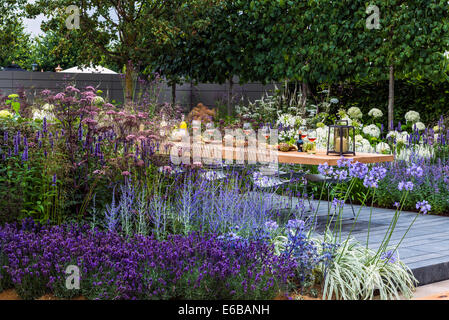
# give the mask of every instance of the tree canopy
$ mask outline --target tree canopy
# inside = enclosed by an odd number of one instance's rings
[[[30,37],[25,31],[22,23],[19,9],[27,2],[24,0],[5,0],[0,2],[0,60],[0,66],[6,66],[10,64],[14,61],[22,66],[24,66],[28,53],[29,55],[31,41]]]
[[[66,17],[65,8],[71,5],[78,6],[80,13],[80,22],[79,29],[74,31],[73,37],[77,37],[83,44],[80,58],[87,63],[98,63],[103,56],[108,61],[121,67],[126,66],[126,79],[127,97],[132,91],[132,74],[136,71],[143,69],[150,65],[162,54],[165,48],[170,47],[169,42],[175,35],[183,32],[182,23],[195,23],[196,11],[200,11],[215,2],[214,0],[171,0],[167,1],[149,0],[144,1],[132,0],[38,0],[33,4],[28,4],[26,8],[28,15],[32,17],[42,13],[51,12],[50,19],[45,25],[47,29],[58,30],[63,23],[60,17]]]

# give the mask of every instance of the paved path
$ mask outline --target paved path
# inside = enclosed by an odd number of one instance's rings
[[[400,259],[409,266],[412,271],[419,282],[418,285],[423,285],[449,279],[449,217],[436,216],[432,215],[419,215],[417,219],[402,242],[398,250]],[[373,208],[370,232],[369,247],[375,250],[378,248],[389,226],[394,214],[394,210],[377,208]],[[366,244],[369,218],[370,212],[370,208],[364,207],[361,211],[351,235],[363,244]],[[402,212],[400,216],[390,241],[389,247],[395,247],[417,214],[412,212]],[[344,240],[354,224],[354,220],[349,220],[353,215],[350,205],[346,204],[343,212],[342,233]],[[328,213],[328,203],[322,200],[318,212],[318,231],[320,231],[320,225],[325,224]],[[360,207],[355,205],[354,207],[356,215]],[[312,205],[317,206],[317,202],[315,200]]]
[[[414,293],[412,300],[449,300],[449,279],[444,281],[438,282],[418,287]]]

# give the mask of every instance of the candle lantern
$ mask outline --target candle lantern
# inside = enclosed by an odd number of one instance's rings
[[[329,128],[327,146],[327,155],[337,155],[341,156],[348,155],[355,155],[355,131],[354,127],[349,125],[347,120],[339,120],[341,121],[336,121],[334,125],[330,125]],[[331,132],[334,132],[333,141],[331,141]]]

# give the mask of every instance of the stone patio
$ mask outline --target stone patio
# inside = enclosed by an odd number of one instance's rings
[[[401,261],[408,265],[419,282],[419,286],[449,279],[449,217],[429,215],[419,215],[419,216],[400,245],[398,250]],[[375,250],[378,248],[389,226],[394,214],[394,210],[379,208],[373,208],[369,240],[369,247]],[[418,213],[403,211],[400,216],[390,241],[389,247],[394,247],[398,243]],[[352,232],[352,236],[362,244],[366,244],[370,209],[368,206],[361,209],[361,210],[355,226]],[[354,224],[353,215],[350,205],[346,204],[343,211],[342,232],[342,239],[344,240]],[[318,218],[317,231],[322,230],[326,222],[328,213],[328,202],[322,201],[319,208],[317,216]],[[354,205],[356,215],[361,206]],[[317,207],[317,200],[312,204]]]

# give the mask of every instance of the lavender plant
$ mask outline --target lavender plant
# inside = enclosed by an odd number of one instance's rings
[[[48,291],[63,297],[69,297],[74,294],[65,288],[65,269],[68,264],[75,264],[80,268],[81,278],[80,293],[89,299],[259,299],[273,298],[277,295],[285,293],[288,278],[294,275],[296,264],[290,257],[275,255],[272,246],[256,241],[228,241],[211,234],[201,236],[194,232],[187,236],[173,235],[162,241],[142,236],[123,237],[114,232],[102,232],[96,229],[92,231],[89,226],[63,225],[59,226],[39,225],[27,220],[21,225],[6,225],[0,228],[0,254],[2,265],[0,283],[3,288],[14,287],[23,298],[32,299]]]

